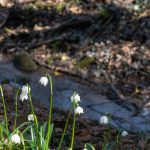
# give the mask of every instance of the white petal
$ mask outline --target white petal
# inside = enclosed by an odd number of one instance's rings
[[[17,144],[20,144],[21,140],[19,135],[18,134],[14,134],[11,138],[11,141]]]
[[[128,132],[127,131],[123,131],[121,134],[122,137],[124,137],[128,135]]]
[[[83,108],[79,106],[75,109],[75,113],[81,115],[79,114],[84,113],[83,110]]]
[[[79,103],[78,102],[80,101],[80,97],[79,94],[73,94],[71,97],[71,102]]]
[[[33,114],[29,114],[31,115],[28,115],[28,121],[34,121],[34,119]]]
[[[22,88],[22,93],[26,93],[27,95],[28,91],[28,86],[25,86],[25,84]],[[29,86],[29,90],[30,92],[30,88]]]
[[[46,77],[41,77],[39,81],[41,84],[42,85],[46,86],[48,83],[48,78]]]
[[[103,124],[108,124],[108,117],[106,116],[102,116],[100,119],[100,123]]]
[[[28,95],[25,93],[21,93],[20,98],[22,101],[29,99]]]
[[[78,102],[80,101],[80,97],[79,94],[76,94],[75,97],[75,101]]]

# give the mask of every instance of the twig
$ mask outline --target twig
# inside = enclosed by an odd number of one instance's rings
[[[26,51],[42,46],[43,45],[45,45],[50,44],[56,41],[60,41],[65,40],[70,36],[70,32],[69,34],[64,34],[61,36],[55,37],[52,39],[44,40],[39,42],[29,43],[23,43],[16,46],[15,44],[9,45],[5,47],[2,48],[4,52],[6,50],[8,53],[9,51],[7,50],[13,49],[14,52],[16,50],[14,49],[19,50],[23,50],[24,46]],[[14,47],[15,46],[17,47]]]
[[[125,95],[121,95],[123,94],[118,90],[116,88],[112,83],[112,81],[107,72],[108,71],[105,71],[101,70],[101,71],[109,85],[110,85],[112,89],[118,97],[118,98],[123,100],[127,100],[128,99],[123,96]]]
[[[67,28],[78,27],[85,26],[89,26],[94,23],[98,18],[99,20],[99,17],[75,17],[77,18],[73,18],[62,23],[51,28],[45,31],[48,32],[53,32],[60,31],[64,30],[62,31],[69,29]]]

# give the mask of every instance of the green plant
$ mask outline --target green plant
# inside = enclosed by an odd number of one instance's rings
[[[51,141],[53,133],[54,128],[52,111],[53,103],[53,85],[51,76],[48,74],[44,75],[46,76],[40,78],[40,82],[42,86],[47,86],[49,82],[49,91],[50,95],[49,104],[49,112],[48,121],[41,123],[36,115],[35,109],[33,104],[30,86],[28,84],[22,87],[22,89],[19,88],[16,93],[15,100],[15,113],[14,126],[13,131],[10,131],[9,128],[6,103],[4,97],[2,86],[0,84],[0,89],[2,102],[4,111],[4,120],[0,122],[0,149],[7,150],[41,150],[50,150],[51,148]],[[63,146],[62,145],[64,141],[65,135],[66,134],[72,111],[73,113],[72,131],[71,138],[69,148],[69,150],[73,150],[74,148],[75,133],[76,123],[76,119],[77,115],[79,115],[83,113],[83,108],[79,106],[80,98],[79,94],[75,93],[71,96],[71,105],[64,128],[62,135],[58,144],[57,150],[61,150]],[[128,135],[128,131],[122,131],[118,128],[115,140],[116,141],[111,141],[110,137],[111,135],[111,125],[109,121],[112,117],[111,113],[107,113],[107,115],[100,118],[100,123],[104,125],[105,129],[103,135],[103,144],[101,145],[102,149],[103,150],[110,150],[114,148],[117,150],[119,150],[121,136],[124,137]],[[31,109],[31,114],[28,115],[28,121],[24,122],[21,124],[17,126],[18,108],[18,97],[20,93],[20,100],[24,101],[25,100],[29,100],[29,105]],[[84,150],[95,150],[95,149],[92,144],[88,143],[86,143],[84,147]]]
[[[0,148],[4,149],[5,150],[26,150],[30,149],[43,150],[50,150],[50,143],[52,136],[54,125],[52,122],[52,118],[53,90],[52,77],[48,74],[45,75],[47,76],[41,77],[40,82],[41,84],[45,86],[49,83],[50,94],[50,98],[49,113],[48,121],[42,124],[40,124],[36,115],[33,103],[29,85],[23,86],[21,90],[19,88],[16,93],[15,102],[15,114],[14,127],[12,132],[10,132],[8,126],[8,121],[7,112],[3,91],[2,86],[0,86],[0,90],[2,98],[4,113],[4,121],[0,122]],[[73,150],[74,140],[75,135],[76,115],[79,114],[83,113],[83,109],[79,106],[78,102],[80,101],[80,96],[76,93],[74,93],[71,98],[72,106],[69,111],[65,126],[64,125],[64,130],[61,137],[57,150],[60,150],[63,142],[68,125],[70,117],[72,110],[74,111],[73,125],[72,130],[71,142],[70,146],[70,150]],[[18,107],[18,96],[20,92],[20,100],[24,101],[25,100],[29,100],[30,107],[31,109],[31,113],[28,117],[28,122],[24,122],[17,127]]]

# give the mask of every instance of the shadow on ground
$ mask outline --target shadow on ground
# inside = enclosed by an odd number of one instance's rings
[[[116,44],[121,43],[125,41],[136,41],[140,44],[149,48],[150,46],[150,39],[149,41],[150,33],[150,16],[147,15],[142,17],[135,17],[132,12],[124,8],[119,7],[114,4],[105,4],[101,7],[97,6],[97,3],[91,2],[90,3],[82,6],[79,2],[77,9],[82,13],[76,13],[79,11],[72,11],[63,5],[54,7],[51,6],[42,8],[35,9],[34,7],[17,6],[15,5],[10,8],[4,8],[9,12],[8,17],[6,21],[1,29],[2,36],[4,36],[1,41],[0,47],[2,51],[9,51],[9,49],[22,50],[30,50],[37,47],[44,45],[49,48],[51,48],[53,43],[58,42],[59,50],[62,51],[66,51],[65,43],[70,43],[71,47],[71,52],[76,50],[74,44],[79,44],[82,46],[83,43],[89,44],[89,42],[105,42],[110,41]]]

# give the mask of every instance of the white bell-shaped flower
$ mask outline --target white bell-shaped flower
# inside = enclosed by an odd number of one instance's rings
[[[14,134],[13,136],[12,134],[11,141],[17,144],[20,144],[21,142],[20,136],[18,134]]]
[[[41,85],[47,86],[48,82],[48,78],[46,77],[41,77],[39,81]]]
[[[28,115],[28,121],[34,121],[34,117],[33,114],[29,114],[31,115]]]
[[[80,115],[80,114],[84,113],[83,108],[79,106],[78,105],[76,109],[75,107],[75,113]]]
[[[23,100],[28,100],[29,98],[27,93],[21,93],[20,96],[20,100],[25,101]]]
[[[26,86],[25,84],[22,88],[22,93],[26,93],[27,95],[28,91],[28,87],[29,89],[29,93],[30,91],[30,87]]]
[[[103,124],[108,124],[109,119],[108,118],[107,116],[102,116],[100,119],[100,123]]]
[[[128,135],[128,132],[127,131],[123,131],[121,134],[122,137],[124,137]]]

